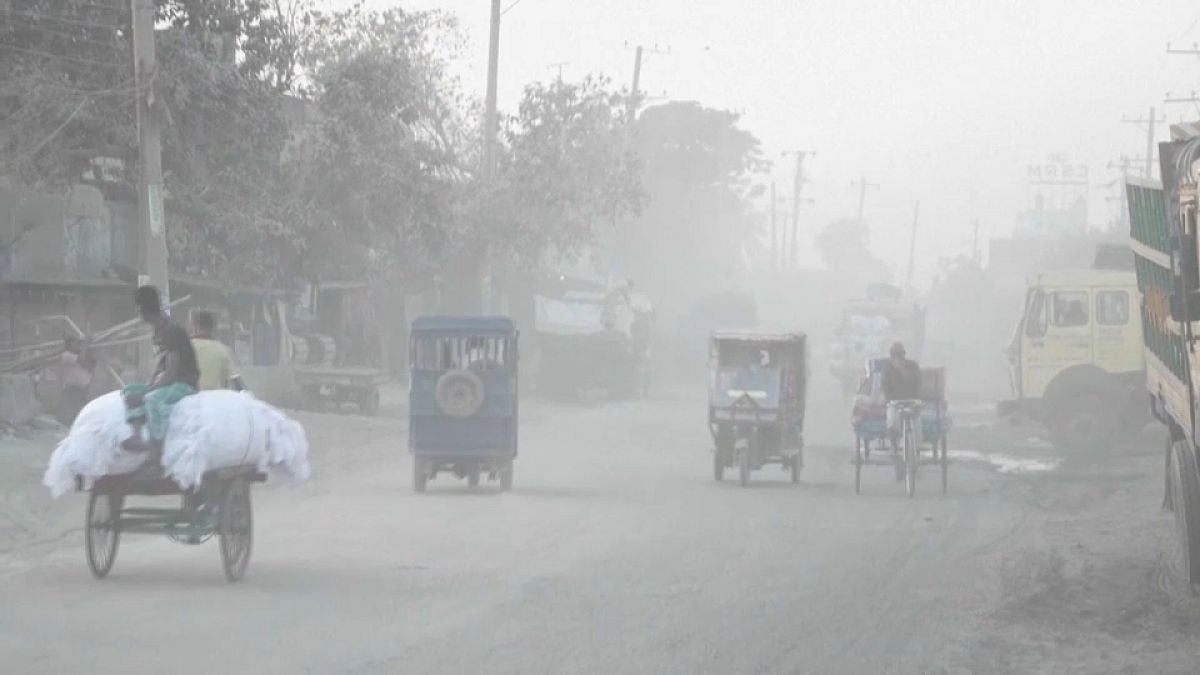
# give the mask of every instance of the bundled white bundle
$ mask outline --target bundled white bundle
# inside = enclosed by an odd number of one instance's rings
[[[50,458],[43,481],[55,498],[74,488],[75,476],[83,477],[87,488],[93,480],[103,475],[129,473],[140,467],[147,459],[146,453],[130,453],[120,447],[121,442],[133,433],[131,428],[125,421],[125,406],[119,391],[114,391],[92,400],[81,410],[73,424],[67,437],[60,441]]]
[[[219,390],[199,393],[182,399],[172,410],[162,454],[163,473],[185,490],[196,486],[207,471],[227,467],[251,465],[292,482],[304,481],[309,475],[307,440],[302,426],[275,408],[245,393]],[[89,483],[98,477],[131,472],[144,463],[147,455],[125,452],[119,444],[133,432],[125,420],[125,407],[118,391],[92,401],[81,412],[69,433],[52,454],[43,482],[56,497],[71,489],[77,475]]]

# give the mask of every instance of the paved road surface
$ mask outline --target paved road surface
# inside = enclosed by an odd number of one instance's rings
[[[1003,474],[981,460],[953,464],[950,495],[943,497],[931,472],[910,502],[885,468],[867,475],[863,496],[854,496],[845,450],[828,445],[811,449],[802,485],[792,486],[778,467],[756,474],[751,489],[712,481],[702,401],[680,400],[587,407],[528,404],[523,411],[523,446],[511,495],[439,478],[422,497],[412,493],[403,422],[328,416],[305,418],[314,443],[314,480],[296,489],[269,487],[256,491],[256,543],[248,578],[233,586],[222,580],[215,543],[192,549],[147,536],[125,538],[112,576],[97,582],[86,572],[78,530],[45,544],[0,553],[0,662],[6,672],[338,673],[457,672],[727,673],[1196,672],[1200,608],[1173,598],[1164,548],[1170,540],[1170,521],[1156,509],[1162,467],[1153,453],[1064,467],[1040,474]],[[61,511],[81,520],[84,500],[73,496]]]

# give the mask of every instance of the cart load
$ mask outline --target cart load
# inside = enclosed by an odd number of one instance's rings
[[[292,482],[304,481],[309,475],[307,439],[303,427],[280,411],[246,393],[219,390],[201,392],[183,399],[173,407],[162,452],[162,475],[184,491],[198,486],[206,474],[215,470],[251,466],[261,473],[275,475]],[[126,421],[125,404],[119,391],[113,391],[90,402],[80,413],[68,433],[52,454],[43,481],[55,498],[73,489],[79,480],[86,488],[102,477],[129,474],[142,467],[151,453],[136,453],[123,450],[120,443],[134,433]]]

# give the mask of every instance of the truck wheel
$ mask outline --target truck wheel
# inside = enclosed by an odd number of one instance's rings
[[[1107,409],[1100,397],[1092,394],[1086,394],[1078,397],[1062,400],[1056,408],[1057,421],[1053,428],[1053,443],[1058,450],[1065,453],[1106,452],[1111,446],[1113,437],[1117,430],[1117,424],[1112,411]]]
[[[1180,550],[1179,559],[1184,580],[1193,588],[1200,583],[1200,469],[1197,465],[1195,451],[1185,439],[1175,440],[1171,447],[1170,466],[1170,478],[1171,498],[1177,531],[1177,544]]]

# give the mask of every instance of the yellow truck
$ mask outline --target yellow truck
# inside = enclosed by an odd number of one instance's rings
[[[1116,436],[1142,430],[1149,418],[1145,384],[1145,361],[1137,279],[1134,271],[1106,269],[1045,272],[1032,279],[1027,290],[1023,313],[1006,353],[1009,361],[1014,399],[999,403],[999,414],[1004,417],[1031,419],[1047,427],[1055,447],[1065,451],[1082,451],[1108,447]]]

